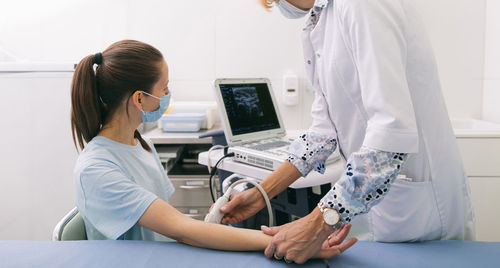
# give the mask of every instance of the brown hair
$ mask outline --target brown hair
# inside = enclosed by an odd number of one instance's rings
[[[73,140],[77,148],[77,139],[79,147],[83,150],[84,144],[93,139],[116,111],[119,106],[137,90],[141,90],[150,93],[155,83],[161,78],[161,64],[163,57],[160,51],[150,45],[134,40],[122,40],[111,45],[100,55],[90,55],[82,59],[76,67],[71,87],[71,124]],[[142,138],[139,132],[135,130],[134,137],[138,139],[144,149],[151,152],[151,148]],[[96,57],[100,58],[96,69],[94,72],[94,65]]]

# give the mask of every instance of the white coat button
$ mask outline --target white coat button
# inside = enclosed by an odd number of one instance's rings
[[[319,59],[320,57],[320,53],[317,53],[316,55]]]
[[[311,65],[309,64],[311,64],[311,60],[307,60],[307,64]]]

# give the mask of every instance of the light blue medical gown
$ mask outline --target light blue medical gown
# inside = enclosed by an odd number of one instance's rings
[[[97,136],[89,142],[79,156],[74,171],[76,198],[76,204],[84,220],[88,239],[101,239],[150,240],[160,241],[171,240],[163,236],[136,224],[150,204],[157,198],[167,201],[174,191],[174,187],[168,178],[151,140],[145,139],[152,149],[152,153],[144,150],[139,142],[134,146],[127,145],[114,141],[102,136]]]

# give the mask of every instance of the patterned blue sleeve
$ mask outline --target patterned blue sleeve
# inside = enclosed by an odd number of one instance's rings
[[[352,154],[347,163],[346,169],[339,181],[335,185],[320,201],[326,206],[335,209],[340,213],[342,222],[348,223],[356,216],[360,214],[367,213],[371,207],[379,202],[389,190],[400,171],[403,164],[407,158],[407,154],[381,151],[364,147],[362,147],[360,151]]]
[[[295,141],[293,141],[289,148],[289,152],[290,154],[287,160],[297,168],[304,177],[313,169],[322,174],[325,172],[325,161],[335,150],[338,142],[331,136],[307,132],[298,137]]]

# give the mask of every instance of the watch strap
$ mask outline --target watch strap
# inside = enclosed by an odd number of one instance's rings
[[[318,206],[321,213],[323,213],[325,208],[327,207],[322,203],[324,202],[320,202],[316,205]]]

